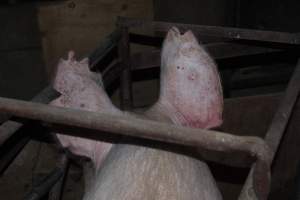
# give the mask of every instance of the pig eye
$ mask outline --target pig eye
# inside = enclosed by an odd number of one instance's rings
[[[177,66],[177,69],[180,69],[180,66]]]

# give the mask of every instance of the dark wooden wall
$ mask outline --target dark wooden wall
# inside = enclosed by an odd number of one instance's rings
[[[265,1],[255,0],[242,0],[244,1],[239,0],[240,2],[240,12],[239,25],[242,27],[246,27],[260,29],[273,30],[293,32],[299,32],[300,28],[299,24],[300,18],[299,12],[300,8],[300,1],[296,0],[269,0]]]
[[[178,0],[174,1],[170,0],[154,0],[154,16],[156,20],[198,24],[209,25],[237,26],[258,29],[273,30],[295,32],[300,31],[299,23],[300,19],[299,11],[300,9],[300,1],[296,0],[267,0],[263,1],[257,0],[230,0],[226,1],[212,0]]]
[[[169,0],[154,0],[154,17],[156,20],[176,22],[187,23],[199,24],[212,25],[218,25],[233,26],[235,25],[236,5],[236,0],[228,0],[224,1],[216,0],[203,1],[199,0],[175,0],[177,1]]]
[[[42,89],[45,85],[46,81],[45,70],[42,57],[40,38],[36,15],[36,8],[32,5],[23,5],[0,6],[0,22],[1,26],[0,37],[0,96],[3,96],[15,98],[29,99]]]

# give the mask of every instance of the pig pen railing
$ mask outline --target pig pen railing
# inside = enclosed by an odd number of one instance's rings
[[[44,127],[67,134],[72,133],[77,133],[84,130],[90,134],[80,136],[95,139],[102,139],[107,132],[113,135],[121,135],[179,144],[192,147],[205,159],[221,162],[218,158],[204,154],[202,150],[225,153],[244,152],[254,164],[239,199],[267,199],[270,182],[270,166],[275,154],[297,98],[300,84],[300,71],[298,66],[290,82],[285,95],[269,129],[265,141],[257,137],[240,137],[220,132],[180,127],[161,123],[122,116],[116,116],[62,108],[53,107],[34,103],[4,98],[0,98],[0,112],[10,114],[3,118],[3,122],[0,128],[0,139],[2,145],[7,140],[18,130],[27,128],[26,124],[38,121]],[[155,39],[130,33],[128,28],[150,26],[159,31],[167,31],[170,27],[175,26],[182,30],[190,29],[196,33],[232,39],[245,40],[255,40],[280,44],[280,48],[271,48],[267,45],[259,46],[228,42],[206,45],[207,49],[216,60],[225,61],[239,57],[264,56],[273,55],[271,59],[279,53],[285,55],[294,54],[294,49],[290,50],[290,45],[297,46],[300,42],[298,34],[240,29],[234,28],[202,26],[138,20],[137,19],[119,18],[117,30],[104,40],[96,51],[89,55],[91,69],[102,72],[105,87],[110,87],[114,81],[120,77],[121,105],[123,109],[132,109],[131,71],[159,67],[160,52],[156,50],[149,52],[138,53],[131,55],[129,45],[130,41],[146,44],[158,43]],[[27,136],[13,145],[13,150],[7,155],[1,165],[1,172],[5,169],[31,137]],[[48,97],[38,102],[47,103],[56,97],[54,90],[48,89],[47,93],[40,96]],[[107,57],[112,58],[113,62],[108,62]],[[9,115],[20,118],[10,118]]]

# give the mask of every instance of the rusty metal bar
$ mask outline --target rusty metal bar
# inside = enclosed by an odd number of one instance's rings
[[[94,137],[99,135],[99,139],[105,132],[121,135],[142,138],[188,146],[201,150],[202,149],[221,152],[232,152],[234,151],[243,152],[257,160],[253,175],[253,185],[260,185],[261,182],[265,185],[269,185],[269,167],[270,163],[268,147],[263,140],[257,137],[245,137],[235,136],[221,132],[183,127],[148,120],[140,119],[127,113],[120,116],[72,109],[57,107],[24,101],[5,98],[0,98],[0,111],[11,114],[18,117],[35,120],[48,123],[48,127],[64,127],[63,131],[66,131],[66,127],[78,129],[81,132],[98,131],[92,133]],[[261,190],[257,190],[257,195],[265,197]],[[82,137],[89,137],[83,134]]]
[[[121,33],[119,29],[117,29],[114,31],[102,40],[98,47],[88,56],[89,58],[89,67],[93,70],[100,61],[114,48],[118,45],[118,41],[119,41],[121,37]]]
[[[224,38],[235,39],[239,39],[259,41],[279,43],[290,44],[300,44],[300,35],[297,33],[289,33],[283,32],[267,31],[248,29],[214,26],[200,25],[173,23],[157,21],[142,20],[140,19],[123,17],[119,17],[118,21],[118,25],[122,27],[134,28],[153,27],[155,30],[160,31],[167,32],[170,28],[174,26],[178,27],[182,31],[191,30],[195,33],[200,35],[204,35]]]
[[[26,130],[24,122],[18,122],[10,120],[9,120],[5,122],[0,126],[0,147],[1,151],[0,164],[0,174],[2,174],[9,165],[30,140],[30,136],[27,134],[20,134],[20,136],[18,136],[18,141],[16,141],[12,144],[9,145],[9,150],[6,146],[5,152],[1,152],[5,149],[2,149],[5,142],[14,136],[16,132],[17,132],[22,129]],[[46,88],[40,93],[35,97],[34,97],[32,101],[37,102],[48,103],[52,100],[58,96],[58,93],[49,86],[49,87]],[[11,119],[11,115],[7,115],[10,116]]]
[[[24,200],[39,200],[43,198],[49,191],[58,180],[63,176],[63,172],[62,169],[58,168],[56,168],[49,173],[42,181],[42,182],[33,188],[32,189],[24,198]]]
[[[23,123],[12,121],[9,120],[9,121],[4,122],[0,127],[0,146],[8,139],[18,130],[23,126]],[[49,86],[48,86],[40,93],[32,99],[33,102],[44,103],[48,103],[57,97],[58,97],[58,92],[51,88],[53,87]],[[7,117],[8,120],[11,117]]]
[[[215,60],[232,58],[246,56],[260,55],[264,54],[273,53],[278,53],[283,51],[283,50],[271,48],[263,47],[261,47],[250,45],[231,43],[211,43],[213,44],[209,44],[203,45],[208,52]],[[140,69],[146,69],[160,66],[160,57],[161,51],[159,50],[151,50],[153,51],[149,51],[136,53],[131,56],[131,60],[132,68],[133,70]]]
[[[265,137],[266,142],[271,149],[270,160],[272,162],[277,151],[287,125],[294,107],[299,95],[300,85],[300,59],[299,59],[293,75],[289,83],[284,96],[280,103],[280,104]],[[239,198],[241,200],[255,199],[254,196],[254,192],[252,186],[253,181],[252,177],[254,165],[252,167],[248,177],[246,183],[243,188],[242,192]]]
[[[116,60],[112,62],[102,73],[103,80],[104,84],[105,87],[109,87],[112,83],[120,77],[120,75],[124,69],[124,66],[123,66]]]
[[[121,72],[120,85],[120,98],[121,108],[124,110],[131,110],[133,105],[132,100],[133,100],[132,87],[131,74],[130,53],[129,35],[128,28],[122,26],[121,31],[121,38],[119,42],[118,48],[120,64],[123,65],[124,69],[122,73]]]
[[[68,169],[68,165],[69,161],[66,155],[67,154],[62,154],[61,157],[58,162],[57,167],[62,170],[62,176],[60,178],[52,188],[49,194],[48,200],[61,200],[62,196],[65,179]]]
[[[14,144],[10,146],[8,152],[3,152],[3,146],[1,146],[0,159],[0,175],[2,175],[4,173],[8,166],[9,166],[19,153],[26,145],[29,142],[30,138],[27,134],[26,136],[22,136],[18,138],[18,141]],[[0,133],[1,135],[1,131]],[[8,149],[7,147],[6,149]]]

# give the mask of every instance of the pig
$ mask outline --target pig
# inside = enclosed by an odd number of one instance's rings
[[[209,55],[199,43],[191,31],[182,34],[174,27],[169,30],[163,44],[161,59],[161,76],[160,93],[158,101],[143,113],[139,114],[128,112],[122,112],[112,105],[102,87],[96,86],[97,78],[93,73],[89,72],[86,60],[78,62],[74,61],[73,54],[69,52],[69,59],[59,64],[55,87],[62,93],[61,99],[55,100],[54,105],[84,109],[97,112],[107,112],[118,115],[127,115],[182,126],[207,129],[219,126],[222,122],[223,100],[221,84],[216,65]],[[142,146],[134,141],[112,145],[103,142],[68,136],[57,135],[62,145],[74,153],[90,158],[94,166],[93,181],[85,191],[84,200],[124,200],[143,199],[150,200],[154,199],[163,200],[171,199],[178,200],[197,200],[201,199],[212,200],[222,199],[221,195],[206,163],[200,159],[180,152],[180,147],[175,146],[172,150],[167,148],[163,144],[153,145],[146,142],[146,146]],[[60,77],[59,73],[70,73],[71,75]],[[76,74],[76,78],[71,79],[72,74]],[[83,90],[95,91],[90,93]],[[71,70],[66,72],[65,68]]]
[[[56,75],[53,82],[54,89],[61,93],[61,96],[50,103],[51,105],[63,107],[79,109],[96,112],[104,112],[118,115],[122,113],[119,109],[115,108],[103,88],[102,78],[96,73],[90,71],[87,58],[80,61],[75,60],[75,52],[69,51],[67,60],[61,59],[60,60],[56,70]],[[56,135],[62,146],[71,152],[76,155],[83,156],[91,159],[96,169],[100,166],[103,160],[111,148],[112,144],[104,142],[81,138],[73,136],[69,136],[60,134],[56,134]]]

